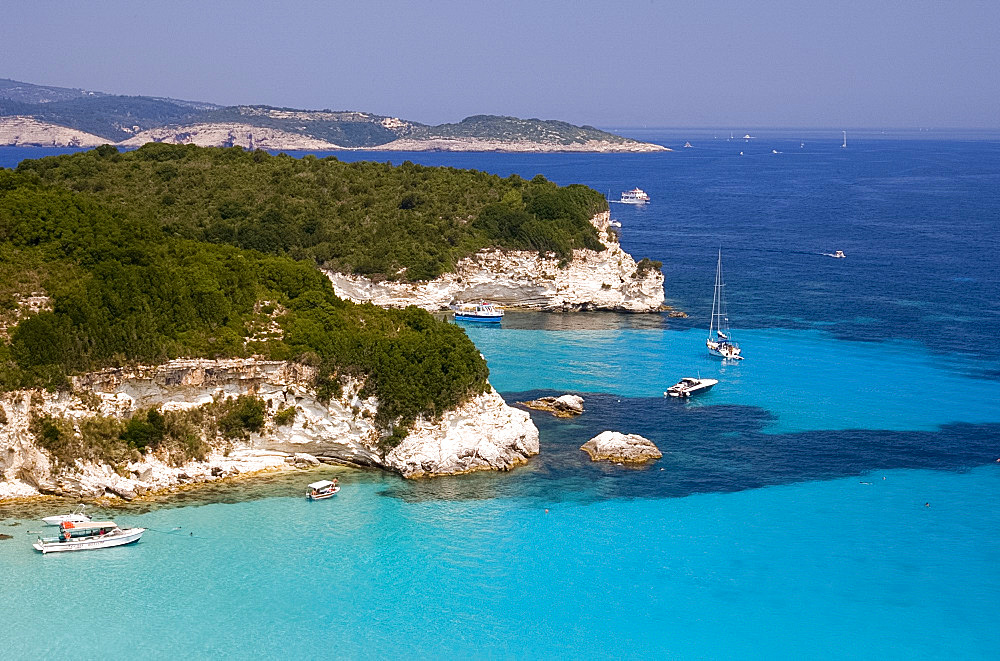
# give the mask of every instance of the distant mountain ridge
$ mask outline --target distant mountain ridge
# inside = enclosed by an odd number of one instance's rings
[[[561,121],[482,115],[471,116],[459,122],[432,126],[403,119],[355,111],[316,111],[258,105],[227,106],[161,97],[115,95],[88,90],[37,85],[0,78],[0,145],[88,146],[105,142],[136,146],[149,142],[193,143],[205,146],[241,146],[247,148],[280,149],[355,149],[545,151],[662,151],[663,147],[626,138],[588,126],[577,126]]]

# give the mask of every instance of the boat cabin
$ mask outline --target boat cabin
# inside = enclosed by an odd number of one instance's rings
[[[69,540],[74,538],[91,537],[107,535],[119,527],[112,521],[94,521],[83,523],[76,523],[68,521],[60,524],[60,537],[64,540]]]

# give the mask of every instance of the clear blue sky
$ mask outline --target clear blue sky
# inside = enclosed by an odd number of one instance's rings
[[[170,2],[7,0],[1,9],[4,27],[0,50],[0,77],[125,94],[168,96],[227,104],[254,103],[297,107],[365,110],[435,124],[482,113],[558,119],[603,126],[778,126],[1000,128],[1000,1],[854,1],[766,0],[735,2],[703,0],[617,2],[421,1],[412,2],[255,0],[224,2],[178,0]]]

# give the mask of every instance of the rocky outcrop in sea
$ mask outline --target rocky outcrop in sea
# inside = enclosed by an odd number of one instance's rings
[[[574,250],[572,259],[567,262],[530,251],[485,250],[459,261],[454,271],[427,282],[407,283],[385,281],[376,282],[363,277],[325,270],[338,296],[357,302],[368,302],[387,307],[403,307],[414,305],[430,311],[446,309],[455,303],[485,300],[507,307],[542,310],[608,310],[632,312],[650,312],[660,310],[664,300],[663,275],[657,268],[640,271],[635,260],[614,239],[610,231],[610,212],[602,212],[591,218],[606,249],[600,252],[587,249]]]
[[[294,363],[249,359],[175,360],[160,366],[108,369],[73,378],[73,392],[14,391],[0,394],[0,478],[0,499],[49,493],[73,497],[117,496],[129,498],[183,484],[209,481],[249,473],[326,462],[346,465],[380,467],[410,477],[456,474],[479,470],[506,470],[523,463],[538,451],[538,432],[526,412],[509,407],[494,390],[480,395],[436,420],[418,419],[407,439],[387,453],[378,445],[382,435],[374,423],[378,400],[360,395],[361,383],[348,382],[339,396],[323,404],[312,387],[313,368]],[[69,420],[78,434],[81,419],[103,416],[125,419],[139,409],[155,407],[163,411],[187,410],[240,395],[252,395],[264,401],[267,413],[264,429],[236,442],[208,437],[211,451],[204,460],[175,465],[157,454],[142,454],[118,466],[80,461],[59,470],[48,452],[39,445],[29,428],[33,414]],[[290,424],[277,424],[272,414],[289,406],[296,410]]]
[[[591,439],[581,446],[581,450],[587,452],[592,461],[608,461],[624,463],[642,463],[661,458],[662,454],[653,442],[637,434],[625,434],[614,431],[605,431]]]
[[[584,400],[580,395],[565,394],[557,397],[550,396],[517,403],[533,410],[538,410],[552,413],[556,417],[568,418],[577,416],[584,412]]]

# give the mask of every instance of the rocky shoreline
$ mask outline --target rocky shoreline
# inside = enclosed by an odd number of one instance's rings
[[[418,138],[402,138],[370,147],[348,147],[300,133],[241,122],[206,122],[150,128],[118,142],[100,136],[26,116],[2,116],[0,120],[0,146],[93,147],[109,143],[122,147],[135,148],[151,142],[174,144],[193,144],[206,147],[238,147],[276,151],[447,151],[537,153],[576,152],[601,153],[641,153],[673,151],[660,145],[628,139],[612,140],[592,139],[580,142],[535,142],[527,140],[509,140],[473,137],[461,138],[436,137]]]
[[[457,474],[479,470],[508,470],[538,453],[538,432],[526,412],[508,406],[492,388],[436,420],[418,419],[407,439],[387,453],[379,445],[381,435],[374,423],[378,400],[359,396],[361,383],[347,383],[340,397],[321,403],[311,385],[312,369],[301,364],[250,359],[206,360],[175,360],[160,366],[109,369],[73,378],[73,392],[14,391],[0,394],[0,404],[5,420],[0,426],[0,500],[46,494],[91,498],[107,495],[128,499],[185,484],[213,481],[235,476],[327,463],[380,468],[408,477]],[[68,421],[79,436],[81,420],[102,416],[126,419],[139,409],[155,407],[162,411],[182,411],[243,395],[251,395],[265,402],[267,421],[261,430],[238,442],[208,437],[211,450],[205,458],[174,465],[167,458],[148,453],[116,465],[77,461],[74,466],[58,469],[49,452],[41,448],[31,429],[32,416],[43,415]],[[291,424],[278,424],[273,413],[292,406],[296,413]]]
[[[530,251],[483,250],[473,256],[459,261],[455,270],[430,281],[417,283],[377,282],[364,277],[324,270],[338,296],[359,303],[370,302],[383,307],[403,307],[414,305],[430,311],[443,310],[458,302],[485,300],[510,308],[557,311],[604,310],[627,312],[653,312],[661,310],[664,302],[663,275],[657,268],[641,270],[634,259],[615,241],[610,229],[610,211],[596,214],[591,220],[606,248],[602,251],[576,250],[568,263]]]

